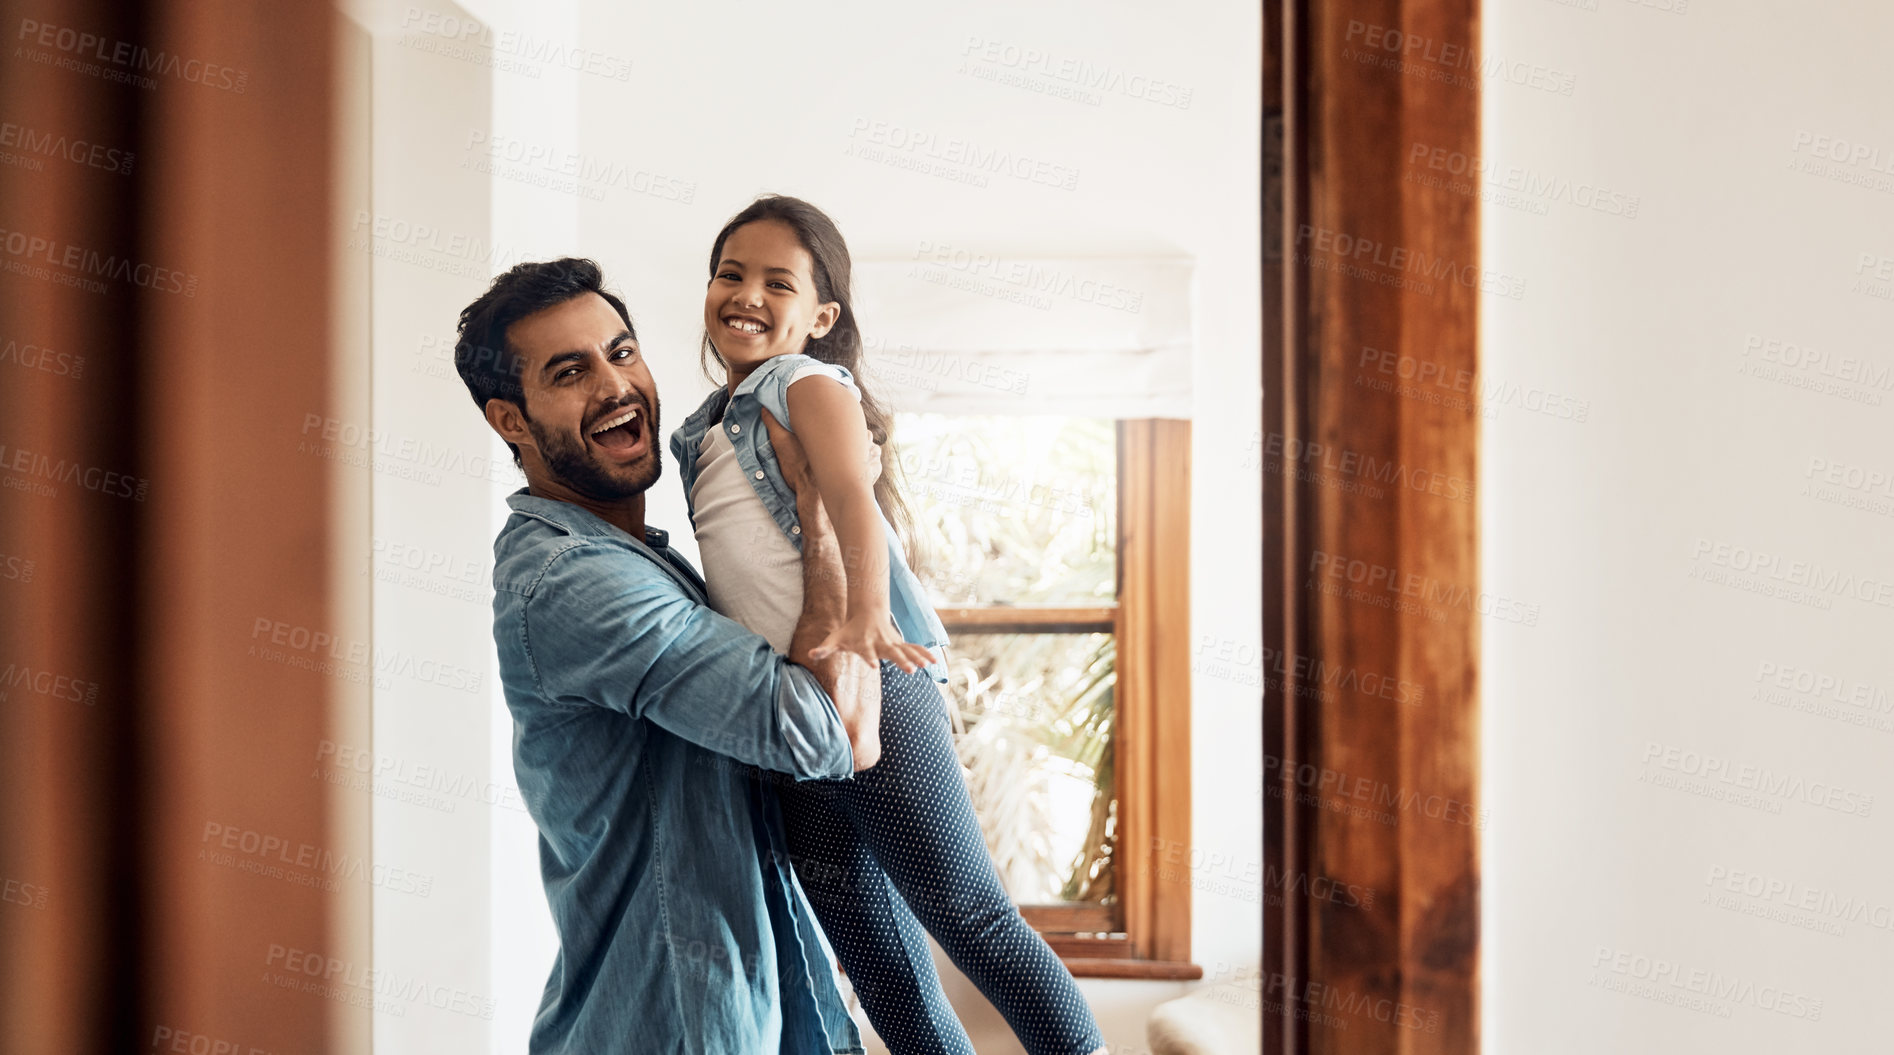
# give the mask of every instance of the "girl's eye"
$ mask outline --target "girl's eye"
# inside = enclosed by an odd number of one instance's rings
[[[788,291],[793,292],[793,289],[787,283],[780,281],[771,282],[771,285]]]

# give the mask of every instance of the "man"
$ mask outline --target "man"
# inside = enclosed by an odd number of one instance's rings
[[[495,632],[503,690],[515,723],[514,756],[519,786],[540,832],[541,871],[561,945],[531,1035],[531,1052],[746,1055],[862,1052],[859,1034],[842,1005],[807,905],[793,884],[774,798],[755,778],[758,767],[794,778],[842,778],[873,764],[878,754],[879,676],[866,662],[845,653],[813,662],[807,653],[844,619],[845,581],[839,549],[791,435],[773,435],[804,524],[804,606],[786,659],[759,637],[708,608],[701,578],[644,519],[644,494],[661,476],[657,394],[623,301],[605,290],[595,262],[569,259],[515,266],[461,313],[456,367],[492,428],[509,444],[529,483],[506,499],[513,512],[495,542]]]

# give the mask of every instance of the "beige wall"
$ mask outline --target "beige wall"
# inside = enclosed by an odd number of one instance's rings
[[[1483,457],[1485,581],[1489,590],[1541,606],[1536,627],[1489,622],[1485,639],[1485,1005],[1487,1050],[1499,1052],[1696,1051],[1859,1051],[1885,1048],[1894,931],[1889,803],[1894,707],[1894,492],[1849,484],[1853,471],[1894,473],[1894,308],[1894,126],[1886,104],[1885,47],[1894,19],[1885,5],[1597,1],[1589,7],[1536,2],[1487,5],[1485,56],[1570,75],[1569,96],[1488,79],[1484,110],[1489,173],[1483,247],[1488,267],[1528,278],[1523,299],[1488,301],[1484,316],[1485,384],[1506,386],[1486,423]]]

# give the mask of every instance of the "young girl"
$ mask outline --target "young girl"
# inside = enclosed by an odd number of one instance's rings
[[[1104,1051],[1096,1024],[1067,969],[1009,901],[988,854],[955,753],[943,700],[928,676],[945,681],[944,666],[930,649],[946,645],[946,635],[902,553],[890,519],[905,514],[890,471],[870,486],[864,466],[888,440],[889,414],[855,379],[863,347],[851,304],[849,253],[828,216],[800,199],[766,195],[735,216],[714,240],[704,310],[706,355],[724,367],[728,380],[672,436],[713,607],[761,634],[786,654],[802,600],[795,503],[768,440],[771,427],[786,429],[798,440],[842,549],[848,577],[846,621],[813,652],[851,651],[879,664],[882,684],[881,759],[849,780],[778,784],[795,872],[876,1030],[895,1052],[971,1055],[973,1048],[943,994],[919,922],[995,1006],[1031,1055],[1091,1055]]]

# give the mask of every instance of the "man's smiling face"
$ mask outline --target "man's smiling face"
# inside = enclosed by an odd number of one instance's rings
[[[515,321],[507,331],[507,342],[518,356],[525,413],[502,401],[489,401],[488,418],[505,437],[521,447],[523,465],[535,492],[569,490],[573,496],[597,502],[618,502],[644,493],[661,475],[657,392],[636,340],[614,308],[602,297],[588,292]]]

